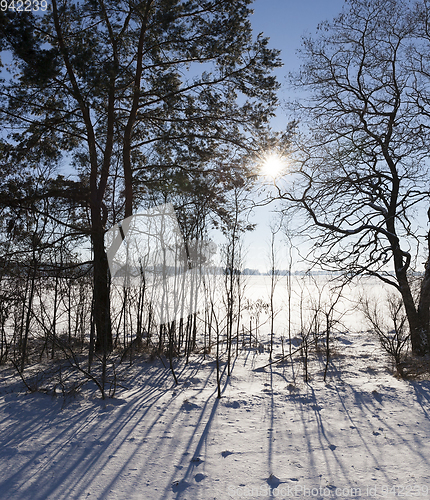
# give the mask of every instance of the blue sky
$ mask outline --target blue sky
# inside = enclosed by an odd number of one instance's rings
[[[281,50],[281,56],[284,66],[276,72],[282,86],[279,96],[282,101],[292,99],[293,95],[288,88],[286,77],[290,71],[295,71],[300,67],[300,60],[295,52],[301,47],[301,36],[315,34],[317,25],[324,20],[331,19],[341,12],[346,0],[255,0],[252,6],[254,13],[251,19],[255,33],[262,32],[270,38],[270,46]],[[268,268],[270,233],[268,226],[273,215],[270,208],[257,209],[251,222],[259,224],[257,229],[245,237],[245,246],[247,250],[246,266],[264,271]],[[286,126],[288,120],[281,107],[276,118],[272,123],[273,128],[280,129]],[[279,250],[279,267],[283,269],[287,265],[283,259],[283,250],[281,244]]]
[[[288,99],[288,89],[285,77],[289,72],[299,69],[300,61],[296,53],[300,47],[302,35],[315,34],[317,25],[324,20],[331,19],[341,12],[346,0],[255,0],[252,6],[254,13],[251,20],[255,33],[262,32],[269,37],[271,46],[281,50],[281,57],[284,63],[283,67],[276,72],[282,84],[281,97]]]

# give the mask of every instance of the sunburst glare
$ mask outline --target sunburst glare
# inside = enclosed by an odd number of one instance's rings
[[[276,153],[268,153],[263,159],[261,167],[261,173],[265,176],[269,177],[273,179],[282,174],[286,166],[286,160]]]

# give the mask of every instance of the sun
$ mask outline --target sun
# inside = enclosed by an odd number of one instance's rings
[[[280,174],[281,174],[285,167],[285,160],[276,153],[271,153],[266,155],[262,162],[261,171],[263,175],[268,177],[275,178]]]

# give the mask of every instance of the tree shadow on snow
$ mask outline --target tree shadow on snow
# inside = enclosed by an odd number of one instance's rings
[[[196,378],[199,371],[199,363],[191,363],[186,367],[179,367],[178,375],[183,378],[183,384],[172,389],[172,379],[170,371],[159,362],[143,364],[136,373],[136,384],[117,399],[89,400],[79,396],[64,408],[62,399],[39,393],[25,395],[13,393],[6,394],[0,404],[0,462],[2,466],[0,473],[0,486],[1,498],[28,500],[44,500],[48,498],[59,500],[86,498],[89,493],[92,497],[103,498],[130,474],[132,462],[138,457],[143,467],[158,455],[156,446],[148,449],[147,443],[151,440],[157,425],[166,417],[168,404],[180,397],[188,384],[197,383],[204,388],[208,382]],[[135,486],[131,478],[122,487],[124,491]],[[116,455],[123,458],[120,465],[115,464]]]

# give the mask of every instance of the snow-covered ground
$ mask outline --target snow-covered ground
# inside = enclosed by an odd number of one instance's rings
[[[297,359],[260,368],[268,363],[268,353],[248,348],[240,352],[229,379],[224,372],[222,380],[222,398],[217,400],[214,356],[194,355],[186,367],[183,359],[175,364],[180,384],[175,387],[172,375],[159,359],[121,366],[118,376],[122,381],[114,399],[102,401],[90,383],[72,398],[65,399],[42,393],[28,393],[20,380],[9,367],[1,370],[0,409],[0,498],[6,500],[70,500],[74,499],[143,500],[226,500],[230,498],[430,498],[430,380],[398,380],[388,369],[389,361],[372,334],[351,331],[336,334],[335,349],[327,380],[323,382],[323,357],[313,356],[310,365],[311,382],[304,384],[302,363]],[[275,353],[281,352],[278,339]]]
[[[84,391],[65,404],[62,398],[40,393],[26,394],[16,377],[4,372],[0,401],[0,499],[40,499],[205,499],[292,497],[331,498],[393,498],[397,496],[430,497],[430,381],[401,381],[391,375],[378,345],[368,333],[340,336],[327,383],[323,383],[321,366],[315,360],[311,365],[312,380],[308,385],[303,382],[301,363],[282,363],[260,370],[256,368],[267,363],[267,355],[251,351],[239,355],[229,380],[224,374],[222,399],[215,398],[215,362],[198,358],[177,368],[181,385],[175,387],[170,373],[159,360],[134,365],[123,374],[125,388],[119,391],[116,399],[102,401]]]

